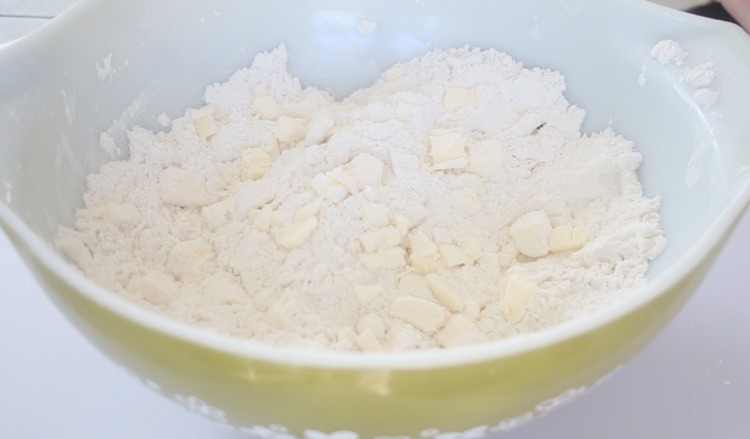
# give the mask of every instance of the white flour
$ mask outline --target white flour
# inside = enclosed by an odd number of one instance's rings
[[[111,162],[89,178],[84,208],[77,213],[75,229],[60,228],[57,243],[91,279],[147,308],[188,323],[245,338],[276,344],[351,350],[401,350],[465,344],[537,331],[586,314],[613,302],[641,284],[648,264],[666,245],[658,224],[659,199],[644,198],[635,173],[641,159],[631,143],[609,130],[586,137],[579,132],[585,111],[566,102],[564,76],[548,70],[526,69],[506,55],[493,50],[463,49],[436,51],[388,70],[377,83],[338,102],[321,90],[306,88],[286,72],[287,55],[283,47],[256,57],[253,66],[206,90],[206,105],[172,121],[170,132],[154,133],[136,126],[129,132],[130,160]]]
[[[717,73],[716,72],[714,63],[710,61],[695,65],[686,65],[686,60],[690,55],[682,46],[679,42],[667,38],[656,43],[649,52],[650,56],[663,66],[671,64],[678,66],[686,66],[684,73],[678,80],[683,81],[693,88],[692,95],[693,101],[704,107],[711,107],[717,103],[719,96],[717,91],[709,88],[713,83]],[[646,82],[646,69],[645,65],[638,79],[640,86],[644,86]]]

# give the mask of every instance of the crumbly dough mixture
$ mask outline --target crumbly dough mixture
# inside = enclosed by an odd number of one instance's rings
[[[210,85],[205,94],[205,107],[189,109],[163,133],[135,127],[129,132],[130,158],[110,163],[89,177],[84,208],[77,212],[75,227],[59,229],[57,245],[93,280],[136,303],[180,321],[243,338],[279,345],[341,350],[392,351],[465,345],[541,330],[605,307],[642,284],[648,263],[667,245],[659,226],[659,198],[644,196],[635,172],[642,159],[631,142],[609,130],[586,136],[579,130],[586,112],[564,99],[565,79],[559,72],[527,67],[498,51],[467,48],[433,51],[387,70],[375,84],[339,101],[323,90],[304,86],[287,72],[287,52],[282,47],[256,56],[251,67],[236,72],[226,83]]]

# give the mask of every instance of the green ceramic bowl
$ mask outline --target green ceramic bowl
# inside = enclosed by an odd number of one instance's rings
[[[480,0],[289,1],[233,0],[87,0],[35,33],[0,50],[0,223],[49,295],[75,326],[112,359],[140,376],[147,385],[199,412],[264,438],[341,438],[401,437],[473,438],[517,427],[581,394],[622,365],[654,337],[687,300],[750,198],[750,38],[738,28],[665,9],[644,1]],[[467,45],[500,48],[526,64],[560,70],[567,76],[569,100],[588,110],[585,131],[599,131],[609,125],[634,141],[644,156],[641,177],[647,194],[663,196],[663,226],[670,241],[668,249],[651,265],[648,284],[614,306],[541,333],[451,350],[363,355],[276,348],[233,339],[167,320],[128,303],[84,278],[65,261],[51,243],[58,224],[71,225],[74,209],[80,205],[86,177],[109,159],[98,145],[99,133],[113,126],[122,131],[135,124],[160,129],[155,117],[163,112],[173,117],[198,104],[205,86],[250,63],[254,54],[284,42],[291,55],[291,71],[305,82],[344,95],[371,82],[386,67],[436,48]],[[685,67],[713,61],[718,76],[710,87],[720,97],[713,107],[694,100],[692,87],[682,79]],[[659,63],[648,54],[656,42],[668,38],[678,41],[690,54],[684,67]],[[377,26],[371,34],[356,31],[363,21]]]

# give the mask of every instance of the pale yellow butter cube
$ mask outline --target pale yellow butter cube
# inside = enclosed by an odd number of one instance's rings
[[[480,343],[489,341],[489,337],[480,330],[477,325],[464,315],[457,314],[450,317],[445,326],[436,336],[439,345],[446,348]]]
[[[357,333],[361,334],[368,329],[379,339],[386,337],[386,326],[383,317],[372,313],[369,313],[364,315],[357,321],[356,328]]]
[[[440,257],[437,247],[422,231],[418,230],[408,236],[408,241],[410,250],[409,259],[409,264],[417,273],[424,274],[430,272],[435,271]]]
[[[589,238],[589,234],[588,229],[581,227],[575,227],[567,225],[563,225],[552,229],[549,236],[549,249],[553,252],[560,252],[572,250],[577,250],[583,247]]]
[[[361,235],[359,239],[360,244],[363,250],[369,253],[400,245],[402,239],[400,231],[395,226],[389,226],[382,228],[366,232]]]
[[[253,228],[258,231],[265,233],[269,231],[271,226],[273,210],[268,204],[259,209],[253,220]]]
[[[280,143],[288,145],[295,144],[305,139],[307,133],[308,123],[308,119],[304,118],[291,117],[287,116],[280,116],[275,122],[272,128],[272,133]]]
[[[350,195],[349,189],[338,181],[330,176],[325,174],[319,174],[312,178],[311,184],[312,188],[320,195],[329,200],[335,203],[339,203],[345,199]]]
[[[215,257],[213,247],[207,242],[200,238],[183,241],[174,244],[168,253],[166,268],[177,280],[200,280],[212,274],[215,268]]]
[[[233,199],[228,198],[206,206],[201,208],[201,214],[206,224],[209,228],[214,229],[226,225],[230,220],[232,216],[232,211]]]
[[[381,186],[385,165],[381,160],[367,153],[360,153],[345,165],[346,172],[350,175],[354,182],[356,190],[360,191],[368,187],[379,187]]]
[[[465,254],[468,258],[470,263],[474,263],[482,256],[483,252],[481,247],[475,237],[471,236],[464,236],[457,238],[455,240],[459,247],[463,250]]]
[[[501,267],[508,267],[515,263],[518,255],[520,254],[517,248],[513,242],[507,242],[501,249],[498,253],[498,257],[499,261]]]
[[[402,296],[393,300],[389,309],[389,315],[408,323],[420,330],[429,333],[433,333],[439,329],[445,322],[449,314],[445,308],[433,302],[418,297],[408,296]]]
[[[385,292],[385,288],[381,284],[375,283],[370,284],[356,285],[354,287],[354,293],[357,298],[362,305],[367,305],[380,296]]]
[[[272,165],[272,157],[262,148],[253,147],[242,150],[240,162],[240,172],[242,180],[256,180],[263,177]]]
[[[371,270],[386,269],[394,269],[403,267],[406,265],[404,249],[397,247],[382,250],[372,253],[359,253],[359,261],[362,265],[364,267]]]
[[[397,215],[394,220],[395,226],[400,232],[403,238],[407,235],[413,223],[406,217],[401,215]]]
[[[140,294],[144,300],[154,305],[164,305],[170,303],[177,295],[179,291],[179,286],[172,276],[162,272],[152,270],[143,275],[136,278],[132,281],[129,287],[132,290]]]
[[[548,243],[550,233],[552,229],[549,218],[544,210],[538,210],[527,213],[516,220],[510,229],[511,234],[518,250],[523,254],[529,257],[536,258],[545,256],[549,251]]]
[[[409,273],[399,279],[398,290],[402,293],[408,295],[414,295],[427,294],[431,293],[426,280],[422,275],[414,273]]]
[[[431,131],[429,135],[430,153],[433,163],[433,167],[443,169],[451,169],[465,166],[468,162],[466,156],[466,141],[464,132],[460,129],[436,129]],[[463,162],[463,166],[459,165]]]
[[[469,215],[474,215],[482,210],[482,206],[475,191],[468,189],[456,190],[450,193],[450,203],[453,208],[461,211]]]
[[[466,106],[477,106],[478,102],[477,94],[475,88],[467,87],[454,87],[446,89],[443,99],[443,105],[448,109],[454,109]]]
[[[572,231],[571,238],[571,242],[575,249],[579,249],[583,247],[590,239],[591,234],[588,228],[580,226],[575,226]]]
[[[114,225],[119,229],[125,231],[130,229],[140,222],[141,216],[137,207],[131,204],[127,204],[111,202],[107,202],[104,206],[102,213],[102,219],[107,222]]]
[[[494,139],[484,139],[467,146],[469,159],[467,170],[485,176],[497,175],[505,169],[505,158],[506,150],[498,140]]]
[[[282,248],[289,250],[297,248],[303,245],[310,237],[318,225],[318,218],[314,217],[309,217],[302,221],[291,225],[285,228],[278,230],[274,234],[274,240]]]
[[[430,273],[425,276],[427,284],[436,300],[448,310],[454,312],[460,312],[464,309],[465,303],[465,299],[452,288],[442,277],[435,273]]]
[[[159,187],[159,193],[162,203],[176,205],[186,207],[198,207],[208,204],[209,198],[205,182],[202,176],[187,170],[175,167],[169,167],[160,172],[158,179]]]
[[[359,349],[363,352],[379,352],[383,351],[383,347],[371,329],[367,328],[354,339],[355,343]]]
[[[378,204],[370,203],[365,203],[362,208],[362,217],[363,225],[365,228],[382,227],[389,225],[389,213],[386,207]]]
[[[440,245],[439,248],[440,260],[447,268],[457,267],[465,265],[470,265],[471,261],[462,248],[456,245],[450,244],[445,245]]]
[[[522,275],[518,273],[509,273],[501,282],[500,287],[502,296],[502,310],[507,320],[512,323],[519,323],[523,318],[531,301],[536,294],[538,288],[536,284],[528,280]]]
[[[214,135],[218,134],[220,127],[216,120],[214,118],[212,114],[204,114],[195,119],[195,126],[196,132],[201,142],[205,143]]]
[[[282,115],[283,111],[281,107],[274,97],[267,95],[258,95],[253,100],[251,106],[251,112],[260,119],[269,120],[277,120]]]
[[[321,197],[315,200],[296,210],[293,221],[294,223],[298,223],[303,221],[311,217],[316,216],[320,208],[322,201]]]

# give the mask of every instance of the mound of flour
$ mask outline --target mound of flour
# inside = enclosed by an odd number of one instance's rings
[[[667,245],[659,226],[659,198],[645,198],[635,172],[642,159],[632,143],[609,130],[586,136],[579,131],[586,112],[566,101],[564,76],[554,71],[525,68],[503,52],[466,48],[435,51],[386,71],[376,83],[338,102],[325,91],[304,86],[287,72],[287,54],[283,46],[256,56],[251,67],[236,72],[226,83],[211,85],[205,92],[205,104],[172,121],[168,132],[154,132],[135,126],[129,133],[130,159],[111,162],[89,177],[84,209],[78,210],[74,228],[60,228],[56,243],[90,279],[146,308],[184,322],[231,335],[279,345],[366,351],[452,347],[542,330],[607,306],[643,283],[648,263]]]

